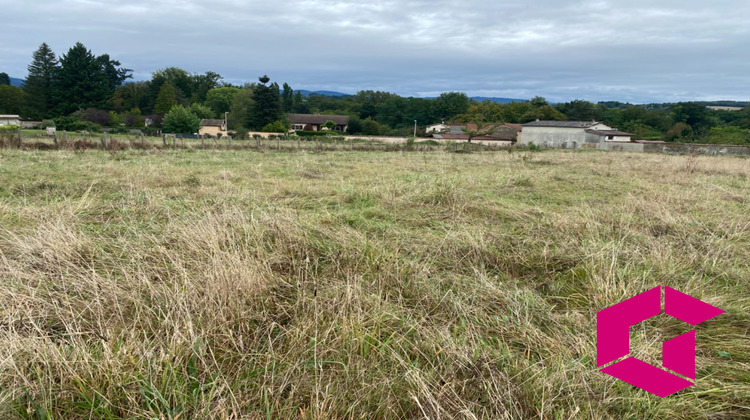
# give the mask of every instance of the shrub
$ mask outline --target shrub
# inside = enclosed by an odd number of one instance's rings
[[[264,126],[262,129],[263,132],[284,133],[287,131],[287,127],[285,123],[282,121],[278,120]]]

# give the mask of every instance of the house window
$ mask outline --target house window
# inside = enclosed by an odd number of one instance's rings
[[[607,140],[614,140],[614,136],[610,135],[611,136],[607,136]]]
[[[294,124],[294,129],[296,130],[300,130],[304,129],[304,125],[300,124]]]

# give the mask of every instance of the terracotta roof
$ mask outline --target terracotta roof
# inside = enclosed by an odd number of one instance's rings
[[[507,123],[500,127],[506,126],[514,129],[519,132],[522,131],[522,124],[517,124]]]
[[[201,122],[201,126],[205,127],[206,126],[216,126],[223,127],[224,125],[224,120],[222,119],[202,119]]]
[[[432,137],[437,139],[452,140],[468,140],[469,135],[465,134],[460,134],[444,133],[442,134],[433,134]],[[472,137],[472,140],[478,140],[501,141],[513,141],[515,138],[508,138],[504,136],[488,136],[482,136]]]
[[[635,134],[616,130],[598,130],[588,129],[584,132],[603,136],[629,136],[631,137]]]
[[[288,119],[295,124],[313,124],[320,125],[325,124],[325,122],[329,120],[332,121],[338,125],[347,125],[349,121],[349,116],[343,115],[332,115],[310,114],[287,114]]]
[[[592,121],[561,121],[543,120],[541,121],[536,121],[523,124],[523,127],[549,127],[572,128],[588,128],[600,124],[600,122]]]

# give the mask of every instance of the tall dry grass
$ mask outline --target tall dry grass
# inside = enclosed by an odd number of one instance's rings
[[[0,417],[103,418],[738,418],[750,416],[748,252],[748,166],[746,160],[606,153],[360,153],[148,152],[102,153],[0,151],[0,376]],[[669,285],[725,309],[727,313],[698,327],[698,377],[695,386],[666,399],[658,398],[598,372],[595,365],[595,312],[657,285]],[[659,343],[680,333],[682,326],[661,318],[633,329],[633,353],[657,363]]]

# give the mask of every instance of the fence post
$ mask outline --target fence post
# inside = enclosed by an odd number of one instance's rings
[[[277,137],[277,150],[281,150],[281,146],[280,137]]]
[[[166,140],[166,136],[163,132],[162,134],[162,139],[164,148],[165,147],[167,146]]]
[[[19,126],[18,131],[18,145],[19,149],[22,148],[23,141],[22,140],[22,135],[21,126]]]

